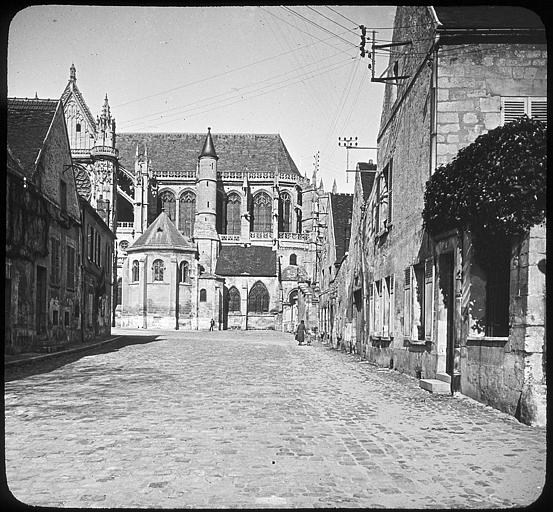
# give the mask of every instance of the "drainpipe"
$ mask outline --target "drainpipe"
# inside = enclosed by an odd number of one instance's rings
[[[437,105],[438,101],[437,97],[438,87],[438,52],[440,39],[440,35],[436,33],[433,46],[432,68],[431,85],[431,106],[430,141],[429,177],[432,176],[437,164],[437,111],[438,113]]]

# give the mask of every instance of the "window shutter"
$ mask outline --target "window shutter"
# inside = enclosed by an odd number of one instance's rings
[[[521,98],[507,97],[505,98],[501,98],[501,118],[502,124],[508,123],[521,117],[526,113],[526,98]]]
[[[374,297],[374,286],[375,286],[374,282],[370,284],[368,289],[369,293],[369,332],[370,334],[374,334],[375,326],[375,320]]]
[[[411,267],[407,267],[404,272],[404,303],[403,308],[404,312],[403,319],[403,332],[404,336],[411,336],[411,323],[412,297],[411,293],[412,288],[411,283],[411,273],[412,269]]]
[[[433,293],[434,289],[434,267],[432,257],[425,260],[425,283],[424,304],[425,312],[424,310],[425,326],[425,340],[432,340],[433,322],[433,306],[434,298]]]
[[[395,281],[393,273],[389,278],[389,323],[388,321],[389,327],[389,336],[393,336],[394,330],[394,299],[395,295],[394,293]]]
[[[529,103],[530,101],[530,117],[537,120],[541,121],[545,123],[547,122],[547,103],[546,99],[542,98],[530,98]]]

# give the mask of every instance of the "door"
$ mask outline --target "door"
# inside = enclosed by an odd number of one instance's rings
[[[45,334],[46,332],[47,309],[46,290],[46,268],[42,266],[37,266],[37,278],[36,301],[36,327],[37,335]]]
[[[455,291],[454,268],[454,257],[453,253],[447,253],[440,256],[440,286],[442,289],[442,295],[446,312],[447,325],[446,330],[447,341],[446,348],[446,372],[451,378],[452,391],[457,391],[459,380],[458,356],[459,348],[455,333],[455,300],[456,296]]]

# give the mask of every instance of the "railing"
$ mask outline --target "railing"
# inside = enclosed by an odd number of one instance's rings
[[[74,157],[90,157],[91,149],[89,148],[73,148],[75,149],[71,149],[71,155]]]
[[[232,234],[220,234],[220,237],[221,241],[239,241],[240,239],[240,235]]]
[[[134,227],[134,222],[117,222],[117,227],[120,228],[130,228]]]
[[[250,234],[250,238],[253,239],[272,239],[272,232],[251,232]]]
[[[109,146],[95,146],[90,150],[90,154],[93,156],[97,156],[101,155],[106,156],[110,156],[116,158],[118,157],[119,153],[117,149]]]
[[[299,240],[306,241],[310,238],[308,233],[303,233],[283,232],[279,232],[279,238],[293,240]]]
[[[155,171],[155,178],[171,178],[192,179],[196,179],[196,171],[176,170],[172,170],[168,171]]]

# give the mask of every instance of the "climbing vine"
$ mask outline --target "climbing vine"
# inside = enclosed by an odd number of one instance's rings
[[[546,127],[544,123],[525,116],[480,136],[471,144],[461,149],[451,162],[438,168],[426,185],[424,209],[422,213],[424,224],[429,234],[434,235],[454,228],[471,231],[476,250],[482,254],[491,252],[498,241],[509,240],[514,236],[522,234],[532,226],[545,220],[546,186]]]

